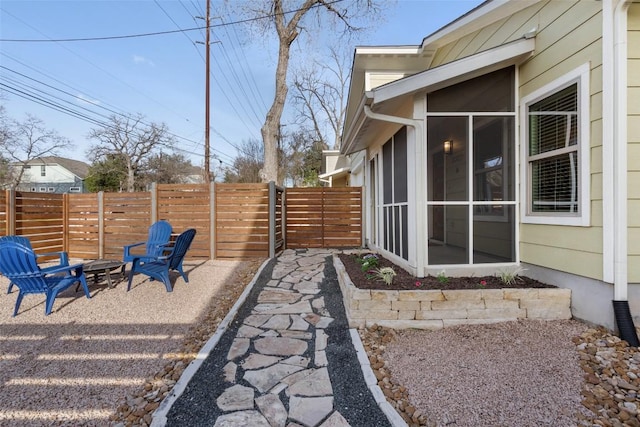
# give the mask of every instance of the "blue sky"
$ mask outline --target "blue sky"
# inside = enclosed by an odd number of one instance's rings
[[[72,42],[0,42],[0,83],[22,92],[32,92],[41,98],[55,96],[56,103],[100,120],[114,112],[144,114],[148,122],[164,122],[178,138],[178,147],[195,165],[201,165],[204,137],[204,46],[193,41],[204,41],[204,31],[196,30],[182,33],[115,40]],[[192,16],[204,16],[205,0],[48,0],[44,1],[4,0],[0,4],[0,39],[61,39],[129,35],[200,27],[204,22]],[[213,28],[211,51],[211,141],[212,153],[229,165],[236,154],[236,146],[246,139],[259,139],[264,116],[273,99],[275,60],[275,44],[246,38],[238,25]],[[426,36],[480,4],[480,0],[399,0],[388,4],[385,20],[348,47],[352,52],[355,45],[417,45]],[[25,113],[32,113],[73,142],[74,149],[60,154],[91,163],[85,154],[90,144],[86,134],[96,125],[26,100],[15,94],[5,92],[4,104],[11,119],[23,119]],[[212,19],[212,25],[234,21],[233,16]],[[212,0],[214,17],[217,0]]]

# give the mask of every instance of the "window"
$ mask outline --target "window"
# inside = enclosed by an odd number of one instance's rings
[[[589,134],[588,82],[589,68],[585,65],[562,78],[546,86],[523,100],[524,123],[523,130],[526,143],[524,147],[525,182],[527,183],[523,200],[524,222],[575,225],[589,225],[589,166],[588,162]]]
[[[81,187],[70,187],[69,190],[69,192],[74,193],[79,193],[81,189],[79,188]]]
[[[39,190],[37,191],[42,192],[46,192],[47,190],[47,188],[45,187],[39,187]]]
[[[47,191],[50,192],[55,192],[55,188],[53,187],[48,187]]]
[[[46,167],[45,165],[41,165],[41,170],[40,172],[42,177],[46,176]]]

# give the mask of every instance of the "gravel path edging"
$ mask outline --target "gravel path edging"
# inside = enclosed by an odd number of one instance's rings
[[[360,338],[358,331],[350,327],[349,331],[353,345],[356,351],[358,360],[367,385],[379,407],[387,417],[393,427],[408,427],[408,425],[387,400],[382,390],[378,385],[378,381],[371,367],[367,353]]]
[[[172,389],[153,414],[151,427],[165,427],[167,420],[167,414],[177,399],[181,396],[191,379],[217,344],[229,325],[234,319],[239,309],[245,301],[252,289],[264,268],[272,260],[266,259],[257,271],[250,283],[246,287],[236,302],[222,321],[218,326],[216,331],[198,353],[195,359],[189,364]]]

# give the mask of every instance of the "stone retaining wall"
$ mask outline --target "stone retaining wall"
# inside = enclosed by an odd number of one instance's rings
[[[374,324],[397,329],[413,328],[434,330],[449,326],[464,324],[492,323],[522,319],[535,319],[554,320],[571,318],[571,289],[549,288],[454,290],[414,290],[408,291],[388,290],[362,290],[354,286],[339,258],[334,256],[334,262],[350,327],[370,326]]]

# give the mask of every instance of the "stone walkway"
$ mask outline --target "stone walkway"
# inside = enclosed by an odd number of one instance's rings
[[[364,377],[348,326],[334,268],[328,250],[288,251],[265,266],[235,317],[195,374],[164,416],[154,416],[154,425],[181,426],[189,425],[275,427],[326,427],[387,426],[391,424],[369,390],[369,382]]]

